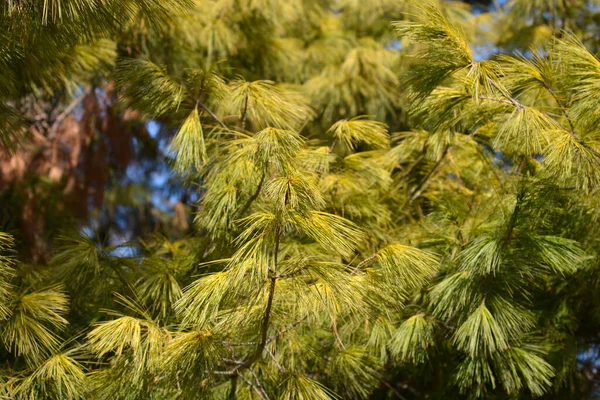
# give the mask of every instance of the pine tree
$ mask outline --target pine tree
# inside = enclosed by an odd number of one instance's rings
[[[121,73],[134,106],[145,108],[149,99],[157,99],[145,112],[154,113],[170,109],[182,113],[188,103],[189,109],[173,142],[176,168],[200,180],[205,190],[195,223],[205,234],[206,252],[227,255],[203,264],[207,272],[182,290],[175,277],[164,275],[161,280],[143,276],[142,292],[121,300],[131,313],[101,324],[88,334],[92,352],[107,359],[110,367],[92,375],[92,385],[102,399],[170,390],[192,399],[200,393],[223,392],[232,397],[253,393],[261,398],[327,398],[330,392],[313,376],[316,368],[323,371],[324,378],[345,395],[364,399],[379,382],[379,360],[368,351],[366,332],[358,334],[357,327],[399,308],[413,288],[418,287],[433,270],[437,260],[432,254],[406,245],[392,243],[377,250],[364,261],[353,265],[359,251],[370,252],[363,230],[342,216],[326,212],[328,191],[332,202],[340,202],[350,216],[369,218],[379,212],[356,197],[361,188],[355,185],[376,179],[375,190],[390,184],[384,157],[390,141],[384,124],[362,119],[338,121],[330,130],[330,145],[311,144],[296,131],[313,116],[299,95],[267,82],[234,80],[226,84],[221,78],[199,71],[191,71],[185,85],[179,85],[150,63],[137,63],[134,70],[124,65]],[[229,126],[207,106],[217,97],[221,108],[238,116],[236,125]],[[142,69],[152,75],[153,86],[136,86]],[[328,357],[300,352],[303,347],[318,347],[332,354]],[[212,135],[205,137],[200,114],[213,121]],[[356,153],[353,149],[362,142],[374,150]],[[140,367],[134,374],[126,373],[132,363]],[[179,383],[169,388],[166,381]],[[313,337],[315,331],[322,331],[318,338]],[[161,373],[172,378],[159,379]]]
[[[186,236],[163,230],[121,244],[98,238],[90,227],[52,237],[49,262],[18,253],[14,237],[0,232],[0,330],[2,334],[0,393],[8,399],[307,399],[591,397],[596,387],[585,374],[596,374],[579,360],[596,347],[599,324],[597,264],[598,96],[600,61],[593,53],[594,41],[579,32],[593,24],[592,8],[583,2],[509,2],[506,7],[477,15],[463,2],[355,1],[201,0],[181,15],[182,3],[63,1],[12,1],[4,9],[3,22],[26,32],[21,43],[15,29],[3,28],[10,40],[0,59],[13,72],[28,66],[19,79],[0,80],[8,116],[0,121],[4,151],[16,151],[13,121],[27,122],[17,100],[42,104],[56,93],[59,109],[69,108],[61,94],[80,84],[93,88],[80,102],[106,91],[105,102],[89,103],[99,111],[81,116],[80,124],[118,108],[134,114],[139,122],[153,121],[172,137],[165,155],[186,191],[197,195]],[[533,33],[501,37],[507,27]],[[26,47],[39,65],[18,57]],[[189,224],[185,209],[177,214],[180,224]],[[489,57],[481,46],[495,47]],[[500,53],[517,47],[524,53]],[[53,33],[40,42],[39,32]]]

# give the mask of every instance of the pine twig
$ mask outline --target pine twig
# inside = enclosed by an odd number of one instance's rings
[[[211,371],[212,374],[222,376],[231,376],[235,375],[237,371],[235,369],[231,371],[221,371],[217,370],[215,371]]]
[[[522,195],[518,195],[516,204],[508,224],[507,231],[503,240],[502,247],[506,246],[510,241],[512,237],[517,220],[519,216],[521,206],[520,202],[522,199]]]
[[[508,100],[501,99],[493,97],[485,96],[481,96],[477,97],[481,100],[485,100],[490,101],[501,103],[509,105],[514,106],[514,103]]]
[[[268,354],[276,365],[279,371],[283,373],[285,370],[282,365],[278,362],[273,353],[273,352],[267,347],[265,348]]]
[[[507,91],[502,88],[492,79],[488,77],[488,82],[497,89],[500,93],[506,97],[513,106],[517,108],[518,111],[522,111],[525,107],[524,105],[519,102],[507,93]]]
[[[308,318],[307,316],[306,316],[298,320],[287,327],[278,332],[272,336],[267,340],[267,344],[275,340],[279,337],[291,330]]]
[[[336,138],[335,137],[332,143],[329,148],[329,153],[332,153],[337,143],[338,139]]]
[[[245,131],[246,124],[247,118],[247,112],[249,99],[249,95],[247,91],[246,95],[242,115],[241,121],[242,119],[241,130],[243,134]]]
[[[342,348],[342,349],[346,349],[346,348],[341,338],[337,329],[337,324],[335,318],[332,318],[332,328],[336,339]]]
[[[367,264],[377,257],[377,253],[374,253],[374,254],[370,256],[362,261],[352,270],[351,274],[354,275],[365,265]]]
[[[48,138],[50,139],[54,137],[64,119],[81,103],[90,92],[89,88],[83,92],[68,105],[55,119],[49,130]]]
[[[276,230],[275,243],[273,254],[274,261],[273,270],[270,275],[269,280],[270,280],[268,292],[267,305],[263,317],[260,330],[261,339],[256,348],[255,352],[242,364],[233,369],[234,372],[241,368],[249,368],[255,361],[259,359],[266,346],[268,338],[267,338],[274,296],[275,292],[276,282],[278,278],[277,274],[279,249],[281,240],[282,227],[278,226]],[[284,206],[287,206],[289,199],[289,187],[285,196]]]
[[[257,386],[263,394],[266,400],[269,400],[268,394],[267,394],[266,390],[262,384],[255,371],[251,369],[250,371],[254,378]]]
[[[206,105],[202,102],[198,100],[197,99],[197,104],[199,105],[210,114],[212,118],[216,121],[229,133],[235,136],[236,136],[222,120]]]
[[[567,121],[570,127],[570,132],[574,135],[576,135],[574,125],[570,117],[569,116],[566,108],[562,101],[560,100],[550,86],[548,85],[544,82],[544,86],[555,101],[561,110]]]
[[[265,394],[249,380],[241,374],[237,372],[236,377],[240,376],[239,377],[255,391],[262,400],[268,400],[268,397],[265,397]]]
[[[389,389],[399,398],[403,400],[406,400],[406,398],[395,388],[389,384],[389,383],[382,379],[380,379],[381,384],[382,383]]]
[[[223,346],[228,347],[238,347],[254,345],[257,343],[254,341],[250,341],[248,342],[233,343],[227,342],[223,342]]]
[[[239,375],[240,374],[235,374],[237,375],[233,375],[231,379],[231,385],[230,390],[228,396],[228,400],[235,400],[236,396],[237,386],[237,379]]]
[[[423,191],[428,183],[430,179],[441,165],[445,159],[448,152],[450,146],[446,146],[442,155],[436,162],[432,168],[425,177],[422,181],[412,193],[409,199],[408,203],[411,203],[419,197],[420,197]]]
[[[278,279],[273,274],[270,278],[267,305],[263,316],[263,320],[261,326],[261,339],[253,355],[246,361],[242,365],[242,367],[248,367],[255,361],[260,358],[260,356],[265,347],[267,339],[267,335],[270,319],[273,301],[274,297],[276,280]],[[279,245],[279,238],[277,238],[276,247],[276,251],[278,251]]]
[[[270,343],[291,330],[303,322],[309,317],[305,316],[291,324],[287,327],[281,330],[267,339],[266,344]],[[255,341],[250,341],[248,342],[232,343],[224,342],[223,345],[227,347],[236,347],[256,345],[258,343]]]
[[[258,197],[263,187],[266,176],[266,172],[263,172],[261,179],[258,185],[256,190],[253,194],[246,202],[242,208],[238,213],[239,216],[241,216],[248,210],[251,205]]]

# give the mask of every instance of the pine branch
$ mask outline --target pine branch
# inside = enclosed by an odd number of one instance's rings
[[[238,136],[232,132],[229,128],[212,110],[206,105],[202,102],[198,100],[197,99],[197,104],[201,106],[204,110],[208,112],[214,120],[218,122],[227,132],[235,137]]]
[[[405,397],[395,388],[390,384],[384,380],[385,379],[379,378],[380,382],[382,383],[389,389],[394,393],[394,395],[398,397],[399,399],[406,400],[406,397]]]
[[[238,212],[238,216],[240,217],[244,215],[248,210],[252,204],[258,197],[263,187],[266,176],[266,172],[263,172],[261,179],[254,194],[248,199],[244,205],[240,210],[240,212]]]
[[[249,99],[249,95],[250,94],[246,93],[242,115],[242,117],[241,119],[242,121],[241,130],[243,134],[245,131],[246,124],[247,118],[248,105]]]
[[[332,142],[332,143],[329,148],[329,153],[332,153],[338,141],[338,139],[336,136],[333,141]]]
[[[268,294],[267,305],[264,313],[260,331],[261,336],[261,340],[258,345],[253,355],[249,359],[244,362],[243,367],[246,368],[259,359],[266,345],[267,339],[267,335],[271,314],[273,300],[275,291],[275,287],[277,278],[273,273],[270,277],[269,286],[269,290]],[[276,240],[275,252],[278,252],[279,248],[279,233]],[[276,267],[274,271],[276,273]]]
[[[494,87],[504,96],[508,99],[510,103],[516,107],[518,111],[522,111],[525,108],[524,105],[519,102],[511,96],[510,95],[507,91],[502,88],[492,79],[488,77],[487,79],[490,84]]]
[[[445,158],[448,153],[450,146],[446,146],[441,157],[437,161],[419,185],[414,189],[410,198],[408,202],[410,204],[420,196],[422,192],[426,187],[426,185],[430,179],[441,165]]]
[[[234,343],[227,342],[223,342],[223,346],[228,347],[240,347],[247,346],[256,345],[256,341],[250,341],[246,342]]]
[[[60,125],[67,116],[81,103],[90,92],[89,88],[84,91],[76,98],[57,116],[49,130],[48,138],[50,139],[54,138],[57,132]]]
[[[265,400],[269,400],[269,398],[264,389],[260,386],[258,386],[254,384],[240,373],[236,373],[236,377],[238,376],[256,392],[260,399]],[[254,371],[251,370],[251,371],[255,377],[256,381],[257,379],[254,372]]]
[[[308,317],[307,315],[291,324],[287,327],[281,330],[267,339],[266,344],[270,343],[291,330],[306,320]],[[226,343],[228,342],[223,343],[224,346],[233,347],[237,347],[255,345],[258,343],[255,341],[248,341],[250,342],[232,343]]]
[[[265,400],[261,392],[254,384],[241,374],[240,373],[236,373],[232,379],[232,387],[230,390],[230,394],[228,398],[228,400],[234,400],[235,398],[235,392],[233,388],[233,383],[235,379],[236,381],[238,377],[240,378],[249,386],[256,392],[259,398]]]
[[[567,120],[570,127],[569,133],[570,132],[575,135],[575,128],[573,123],[564,104],[563,103],[557,96],[550,86],[544,81],[543,84],[544,87],[553,98],[561,110],[563,114]]]
[[[268,394],[267,394],[266,390],[262,384],[255,371],[251,369],[250,371],[253,376],[255,380],[256,384],[259,388],[263,394],[266,400],[269,400]]]
[[[373,260],[377,257],[377,253],[374,253],[374,254],[370,256],[362,261],[352,270],[351,274],[354,275],[365,265],[372,261]]]
[[[242,377],[243,380],[244,378],[238,372],[231,377],[231,385],[230,390],[228,396],[228,400],[235,400],[236,396],[237,386],[237,381],[238,377]]]
[[[516,225],[517,219],[519,215],[521,205],[520,203],[522,199],[522,193],[520,193],[516,200],[516,204],[512,214],[511,215],[503,242],[503,246],[506,246],[510,241],[512,237],[514,229]]]
[[[504,184],[501,178],[495,168],[492,161],[483,151],[480,147],[481,146],[476,146],[476,149],[477,153],[480,157],[490,168],[494,176],[498,182],[503,193],[504,192],[505,192]]]
[[[115,272],[120,282],[134,294],[136,294],[136,290],[135,289],[125,278],[121,269],[114,265],[110,262],[108,262],[109,267]]]
[[[403,172],[402,173],[399,177],[399,180],[402,181],[406,179],[425,157],[425,148],[420,156],[412,163],[408,169],[404,171],[400,168]]]
[[[279,337],[283,335],[297,326],[303,322],[309,317],[306,316],[293,323],[292,324],[273,335],[267,340],[267,344],[275,340]]]
[[[222,376],[232,376],[236,374],[237,372],[237,370],[235,369],[231,371],[218,371],[220,370],[211,371],[212,374]]]
[[[242,368],[249,368],[255,361],[259,359],[267,343],[267,336],[271,314],[277,278],[279,249],[281,240],[282,226],[278,226],[276,231],[274,251],[273,253],[274,257],[273,269],[270,271],[267,304],[263,317],[263,319],[260,330],[261,339],[254,352],[243,364],[238,367]],[[284,207],[288,206],[289,196],[289,187],[285,196]],[[238,369],[237,367],[234,371]]]
[[[449,149],[447,155],[450,162],[452,166],[457,179],[460,183],[461,185],[466,186],[464,182],[461,177],[459,169]]]
[[[501,99],[493,97],[485,96],[481,95],[478,97],[480,100],[484,100],[496,102],[509,105],[514,106],[514,103],[508,100]]]
[[[238,365],[243,364],[243,361],[229,358],[223,358],[222,360],[227,363],[235,365]]]
[[[271,350],[267,347],[266,346],[266,350],[268,354],[276,365],[279,371],[283,373],[285,370],[277,360],[275,357],[275,356]]]
[[[332,327],[335,337],[342,349],[346,349],[346,347],[343,342],[341,338],[337,329],[337,324],[335,318],[332,318]]]

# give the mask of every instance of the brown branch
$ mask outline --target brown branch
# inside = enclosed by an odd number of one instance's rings
[[[248,342],[233,343],[227,342],[222,342],[223,346],[228,347],[238,347],[254,345],[257,343],[254,341],[250,341]]]
[[[243,361],[234,359],[227,358],[223,358],[222,360],[227,363],[236,365],[243,364]]]
[[[424,154],[421,154],[408,168],[406,171],[400,167],[399,168],[402,172],[399,177],[398,179],[403,180],[410,175],[410,174],[416,167],[424,158]]]
[[[362,261],[352,270],[351,274],[353,275],[357,273],[362,267],[377,257],[377,253],[374,253],[374,254],[370,256]]]
[[[346,348],[341,338],[337,329],[337,324],[335,318],[332,318],[332,328],[336,339],[342,348],[343,349],[345,349]]]
[[[567,121],[570,127],[570,131],[574,136],[575,134],[575,130],[574,125],[571,119],[568,114],[567,109],[554,92],[551,87],[544,82],[544,86],[553,98],[561,110]]]
[[[48,138],[50,139],[54,137],[60,125],[65,118],[81,103],[90,92],[90,89],[86,89],[83,93],[72,101],[55,119],[49,130]]]
[[[265,394],[249,380],[239,373],[237,373],[236,377],[238,377],[238,376],[256,392],[260,398],[264,400],[268,400],[268,397],[265,397]]]
[[[215,375],[226,376],[232,376],[236,374],[236,370],[228,371],[220,371],[216,370],[218,371],[212,371],[211,373]]]
[[[264,350],[268,340],[267,336],[271,314],[277,278],[278,260],[279,249],[281,240],[282,226],[278,225],[276,229],[275,244],[273,252],[273,261],[274,259],[273,269],[269,276],[269,284],[267,304],[263,317],[260,330],[261,339],[257,346],[255,351],[245,362],[234,369],[236,371],[241,368],[247,368],[260,358],[262,353]],[[284,206],[287,206],[289,199],[289,187],[285,195]]]
[[[329,153],[332,153],[336,145],[338,140],[336,136],[333,141],[329,148]]]
[[[449,149],[447,155],[449,160],[452,165],[454,172],[459,182],[464,186],[466,186],[460,175],[460,172],[458,168],[450,151]]]
[[[275,357],[275,356],[271,350],[267,347],[266,350],[269,355],[273,361],[276,365],[279,371],[283,373],[285,370],[281,364],[279,363]]]
[[[246,94],[243,111],[242,113],[242,117],[241,119],[242,121],[241,130],[243,134],[245,131],[247,116],[247,112],[249,97],[249,93],[247,92]]]
[[[513,234],[514,230],[520,210],[520,196],[517,197],[517,202],[514,209],[510,219],[509,222],[502,246],[502,247],[506,246],[511,239]]]
[[[229,133],[235,136],[236,136],[222,120],[211,110],[202,102],[198,100],[197,103],[199,105],[210,114],[212,118],[216,121]]]
[[[477,97],[481,100],[485,100],[490,101],[501,103],[513,106],[515,105],[514,103],[508,100],[505,100],[497,98],[485,96],[481,96]]]
[[[272,307],[273,300],[275,291],[275,286],[277,277],[273,275],[270,276],[269,289],[267,303],[261,326],[261,340],[257,346],[255,351],[251,357],[246,360],[242,366],[246,368],[259,359],[264,349],[266,344],[269,325]],[[279,248],[279,238],[278,236],[275,248],[277,252]]]
[[[426,186],[425,186],[440,166],[445,159],[449,149],[449,147],[447,144],[442,155],[436,162],[432,168],[425,177],[419,185],[413,191],[411,196],[409,200],[409,204],[418,198],[422,193]]]
[[[399,398],[405,400],[407,399],[396,389],[387,382],[381,378],[380,377],[380,382],[382,383],[389,389]]]
[[[298,325],[305,321],[308,317],[306,316],[291,324],[287,327],[281,330],[267,339],[266,344],[270,343],[294,328]],[[232,343],[224,342],[223,345],[227,347],[233,347],[246,346],[255,345],[258,343],[255,341],[249,341],[251,342]]]
[[[498,182],[502,190],[502,192],[505,192],[503,182],[496,170],[491,159],[485,154],[479,146],[475,147],[479,155],[484,162],[488,164],[494,176]]]
[[[251,205],[258,197],[259,196],[263,186],[266,177],[266,173],[264,171],[261,178],[261,179],[254,194],[250,197],[238,213],[239,216],[241,216],[248,210]]]
[[[231,379],[231,385],[230,390],[228,396],[228,400],[235,400],[236,396],[237,386],[237,379],[239,375],[240,374],[235,374],[237,375],[233,375]]]
[[[516,107],[519,111],[523,110],[525,108],[523,104],[522,104],[512,97],[504,90],[498,86],[498,85],[493,79],[489,78],[488,79],[488,80],[491,84],[493,86],[503,95],[509,100],[512,105]]]
[[[278,332],[267,340],[267,344],[275,340],[280,336],[286,333],[294,328],[308,318],[307,315],[299,320],[293,323],[287,327]]]
[[[266,390],[262,384],[255,371],[251,369],[250,371],[253,376],[258,387],[261,391],[263,394],[266,400],[270,399],[269,398],[267,393]]]

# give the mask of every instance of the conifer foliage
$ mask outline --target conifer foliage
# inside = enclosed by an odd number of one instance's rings
[[[0,78],[0,165],[16,165],[34,134],[59,147],[58,129],[72,112],[71,123],[98,130],[87,136],[92,154],[111,141],[91,119],[113,118],[114,125],[155,123],[170,141],[163,154],[184,193],[195,193],[197,200],[174,211],[182,230],[162,229],[124,241],[94,237],[96,221],[40,242],[49,248],[46,259],[16,252],[22,232],[0,233],[0,397],[10,399],[311,399],[592,398],[598,389],[595,380],[600,312],[597,227],[600,174],[600,59],[593,53],[595,43],[579,31],[592,25],[593,6],[561,4],[548,10],[545,4],[515,0],[485,11],[462,2],[252,0],[144,1],[16,0],[2,7],[0,63],[9,79]],[[517,28],[538,47],[522,48],[518,38],[500,36],[508,21]],[[28,104],[51,104],[50,121],[32,120]],[[16,200],[25,181],[0,175]],[[69,181],[47,183],[47,193],[65,193]],[[34,188],[26,189],[23,210],[32,213]],[[518,17],[524,8],[536,18]]]

